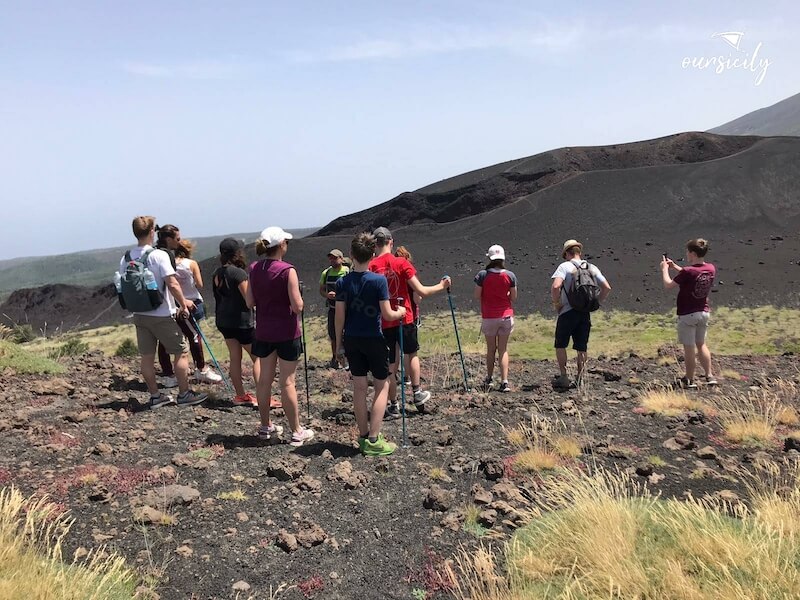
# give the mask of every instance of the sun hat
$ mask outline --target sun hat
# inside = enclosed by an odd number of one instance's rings
[[[228,237],[222,240],[219,245],[219,250],[221,254],[232,254],[242,248],[242,244],[237,239]]]
[[[373,236],[378,240],[391,240],[393,239],[391,231],[385,227],[379,227],[373,231]]]
[[[332,249],[327,255],[328,257],[333,256],[337,258],[344,258],[344,256],[341,250],[337,249]]]
[[[582,254],[582,248],[583,248],[581,243],[574,239],[569,239],[564,243],[562,251],[562,258],[566,258],[566,254],[568,250],[572,248],[577,247]]]
[[[269,249],[276,246],[285,240],[289,240],[293,238],[292,234],[285,231],[280,227],[274,226],[264,229],[258,238],[266,242]]]
[[[505,253],[503,247],[499,245],[492,245],[488,250],[486,254],[490,261],[497,260],[505,260]]]

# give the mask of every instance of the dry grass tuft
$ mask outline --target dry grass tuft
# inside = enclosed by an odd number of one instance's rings
[[[233,489],[235,490],[221,492],[216,495],[217,499],[225,501],[242,502],[248,500],[249,496],[245,492],[239,488]]]
[[[747,394],[723,395],[715,397],[713,401],[719,412],[720,423],[723,429],[724,437],[730,442],[746,446],[763,447],[771,443],[775,435],[778,424],[777,417],[779,410],[783,408],[773,390],[767,388],[755,392],[751,392]]]
[[[659,500],[625,474],[600,469],[589,475],[576,471],[565,471],[562,476],[546,479],[537,495],[531,522],[519,530],[501,551],[488,546],[462,553],[456,560],[457,598],[476,600],[520,600],[527,598],[591,599],[642,598],[689,598],[693,600],[724,598],[768,599],[798,597],[800,573],[795,564],[800,548],[800,490],[797,485],[799,469],[795,468],[781,478],[774,474],[754,482],[753,508],[742,502],[733,507],[716,501]]]
[[[579,457],[582,453],[581,444],[575,437],[563,435],[558,435],[553,437],[550,441],[553,449],[557,455],[563,458],[572,459]]]
[[[656,414],[668,417],[680,416],[688,411],[698,411],[710,416],[713,412],[710,406],[701,402],[688,397],[684,392],[671,390],[662,388],[653,388],[645,392],[639,399],[641,409],[646,414]]]
[[[789,407],[783,406],[784,407],[779,407],[776,413],[776,420],[780,425],[789,426],[795,426],[800,425],[800,417],[797,412],[793,407]]]
[[[561,461],[558,455],[553,452],[543,449],[532,448],[521,452],[516,455],[513,464],[516,469],[527,472],[536,472],[553,470],[557,468],[561,465]]]
[[[512,428],[505,428],[505,434],[510,444],[518,450],[512,461],[513,467],[525,472],[553,471],[581,455],[581,445],[578,439],[566,432],[562,422],[555,425],[545,418],[534,416],[529,424],[522,424]]]
[[[31,598],[50,598],[82,600],[108,600],[133,598],[136,579],[131,571],[126,567],[123,559],[115,554],[107,555],[101,550],[91,555],[82,563],[65,564],[62,560],[62,543],[74,521],[58,510],[57,506],[44,499],[26,499],[15,487],[0,489],[0,598],[11,600],[27,600]]]

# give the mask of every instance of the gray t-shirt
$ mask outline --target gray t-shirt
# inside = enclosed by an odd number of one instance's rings
[[[577,273],[577,266],[583,262],[587,262],[580,259],[573,259],[561,263],[553,274],[551,279],[560,278],[564,280],[561,290],[561,300],[562,308],[559,313],[560,315],[565,313],[572,309],[567,297],[566,292],[572,282],[574,274]],[[596,266],[588,263],[590,271],[596,279],[598,284],[604,284],[607,280]]]

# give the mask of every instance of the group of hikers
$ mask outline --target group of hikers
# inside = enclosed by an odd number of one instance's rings
[[[371,457],[391,454],[397,447],[381,435],[382,422],[404,416],[397,394],[400,372],[407,373],[412,392],[409,403],[421,412],[432,394],[421,387],[418,328],[420,303],[424,298],[450,289],[452,283],[448,275],[432,286],[420,283],[408,249],[394,246],[393,234],[385,226],[353,237],[348,258],[337,248],[328,253],[329,266],[321,273],[318,290],[328,306],[327,327],[331,351],[330,367],[350,369],[360,452]],[[297,270],[285,260],[292,234],[275,226],[264,229],[256,241],[257,260],[248,266],[241,242],[229,237],[220,242],[220,266],[212,274],[211,285],[216,305],[215,321],[229,352],[234,405],[257,407],[261,418],[257,436],[267,440],[281,437],[284,429],[270,418],[271,408],[283,407],[291,431],[290,446],[300,446],[314,438],[314,431],[301,424],[295,381],[298,360],[304,351],[300,329],[304,302]],[[133,313],[142,373],[150,394],[149,406],[154,409],[170,404],[197,405],[208,397],[189,389],[188,348],[193,356],[198,380],[215,383],[223,378],[204,364],[199,321],[204,317],[201,272],[191,257],[192,247],[173,225],[158,227],[153,216],[139,216],[131,224],[138,244],[123,256],[115,279],[121,304]],[[597,310],[611,292],[611,286],[598,267],[582,258],[583,244],[572,238],[563,244],[562,262],[552,275],[551,294],[556,320],[554,345],[559,371],[552,384],[565,390],[579,384],[585,372],[592,311]],[[704,261],[709,245],[703,238],[688,241],[684,267],[665,255],[660,264],[665,289],[677,288],[678,340],[684,346],[685,373],[678,383],[687,390],[696,388],[696,364],[699,359],[707,385],[716,385],[706,340],[710,308],[707,300],[715,278],[715,266]],[[486,253],[487,265],[474,276],[474,298],[481,303],[481,331],[486,341],[486,373],[482,389],[492,391],[495,366],[500,370],[499,392],[510,392],[508,343],[514,328],[514,304],[518,297],[517,277],[506,268],[504,247],[493,244]],[[241,372],[244,352],[252,358],[256,395],[246,392]],[[179,387],[176,400],[159,389],[154,363],[157,352],[162,366],[162,387]],[[568,376],[567,348],[570,340],[577,355],[576,379]],[[279,401],[271,396],[276,374],[280,388]],[[369,374],[375,393],[371,405],[367,400]]]

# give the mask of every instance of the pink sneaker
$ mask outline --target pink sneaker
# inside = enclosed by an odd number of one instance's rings
[[[315,433],[312,429],[308,428],[304,428],[299,432],[293,432],[292,437],[290,443],[291,446],[298,447],[302,446],[304,443],[309,441],[314,438]]]

